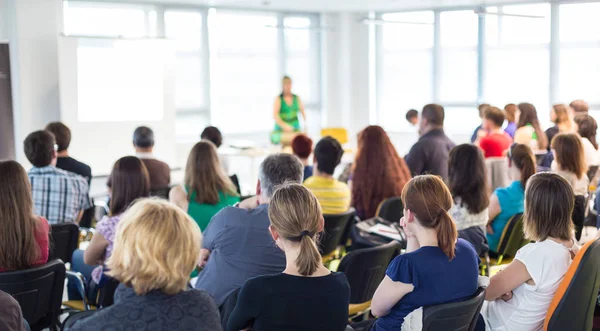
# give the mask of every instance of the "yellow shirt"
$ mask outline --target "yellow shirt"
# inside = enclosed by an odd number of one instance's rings
[[[351,193],[349,187],[344,183],[334,179],[315,176],[307,178],[304,182],[304,186],[310,190],[317,198],[321,206],[323,214],[338,214],[346,212],[350,207],[351,199]]]

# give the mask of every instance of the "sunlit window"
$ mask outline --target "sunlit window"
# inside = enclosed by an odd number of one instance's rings
[[[68,35],[75,35],[127,37],[143,37],[149,34],[149,26],[147,26],[147,14],[145,9],[141,6],[129,6],[121,4],[116,4],[104,3],[94,4],[74,2],[65,2],[64,7],[64,32]],[[150,23],[150,17],[148,17],[148,23]]]

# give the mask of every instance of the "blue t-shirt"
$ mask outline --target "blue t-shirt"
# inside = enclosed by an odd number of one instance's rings
[[[505,227],[509,219],[516,214],[524,212],[524,190],[520,181],[515,181],[505,188],[498,188],[494,192],[498,198],[501,212],[493,221],[491,226],[494,232],[493,234],[486,234],[490,250],[497,252],[500,238]]]
[[[478,271],[479,259],[472,245],[463,239],[458,239],[455,249],[455,258],[450,260],[439,247],[428,246],[422,247],[412,252],[401,255],[395,258],[386,271],[386,275],[394,281],[414,285],[414,290],[403,297],[390,311],[387,315],[379,318],[376,322],[376,331],[395,331],[400,330],[405,317],[413,311],[421,307],[465,300],[471,297],[476,292],[478,285]]]
[[[221,306],[230,293],[239,288],[249,279],[259,276],[280,273],[284,271],[286,265],[285,254],[277,247],[268,230],[270,223],[268,216],[268,205],[263,204],[252,210],[248,210],[234,207],[226,207],[214,216],[204,232],[203,248],[208,249],[211,253],[206,266],[199,274],[195,288],[207,291],[214,299],[217,306]]]

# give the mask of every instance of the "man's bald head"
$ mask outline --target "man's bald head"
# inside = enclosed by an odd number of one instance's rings
[[[588,113],[589,109],[589,105],[586,101],[582,100],[575,100],[570,103],[570,107],[574,109],[575,114],[584,114]]]

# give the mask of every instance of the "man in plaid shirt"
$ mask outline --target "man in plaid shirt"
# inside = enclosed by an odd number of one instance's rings
[[[89,186],[87,180],[78,175],[56,168],[57,154],[57,147],[54,136],[50,132],[44,131],[36,131],[27,136],[24,142],[25,155],[33,167],[28,173],[32,189],[35,210],[36,214],[46,218],[50,224],[54,224],[66,222],[79,222],[84,211],[92,206],[89,196]]]

